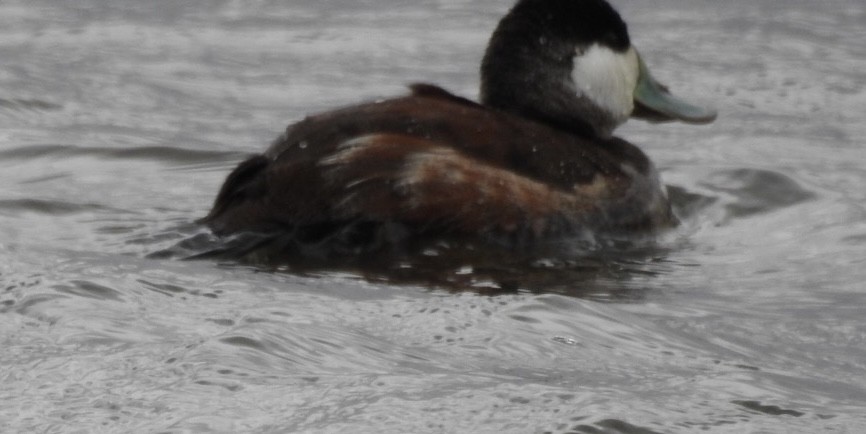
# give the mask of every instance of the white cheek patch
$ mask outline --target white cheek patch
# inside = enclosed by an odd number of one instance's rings
[[[572,78],[576,89],[602,109],[608,112],[620,123],[625,121],[633,111],[634,105],[634,98],[633,94],[639,78],[639,63],[637,54],[633,48],[623,53],[618,53],[607,47],[597,44],[593,44],[582,52],[578,52],[574,59],[574,68],[572,72]]]

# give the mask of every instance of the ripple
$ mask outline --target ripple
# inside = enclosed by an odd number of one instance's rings
[[[106,300],[119,301],[123,298],[121,291],[102,285],[93,282],[80,280],[82,281],[73,281],[68,285],[64,284],[54,286],[58,292],[86,297],[95,299]]]
[[[41,158],[49,158],[79,156],[118,159],[145,160],[177,164],[194,164],[236,162],[247,155],[239,152],[198,150],[169,146],[141,146],[129,148],[87,147],[71,145],[47,144],[21,147],[0,151],[0,159],[6,160],[17,159],[27,160]]]
[[[594,426],[581,424],[574,427],[573,430],[579,433],[594,434],[660,434],[660,432],[628,423],[624,421],[616,419],[607,419],[595,423]]]
[[[466,291],[492,295],[525,291],[537,293],[556,293],[605,301],[625,301],[641,299],[646,293],[644,281],[668,274],[683,264],[665,259],[676,246],[662,243],[651,238],[632,240],[607,240],[611,242],[588,250],[581,249],[581,241],[560,240],[537,248],[511,249],[493,245],[473,244],[440,240],[421,246],[406,246],[378,251],[373,255],[326,258],[311,257],[303,252],[298,253],[279,236],[264,234],[240,234],[222,239],[199,227],[197,233],[188,236],[167,249],[150,253],[147,257],[159,259],[215,260],[250,266],[267,272],[280,271],[305,276],[330,276],[343,274],[371,282],[403,286],[420,286],[457,292]]]
[[[20,314],[27,315],[36,307],[44,303],[50,302],[68,297],[67,295],[49,294],[35,294],[33,295],[29,295],[24,297],[15,304],[15,300],[7,300],[6,306],[15,306],[15,311]]]
[[[815,199],[818,195],[801,187],[798,182],[784,174],[767,170],[741,168],[716,172],[711,174],[708,181],[702,182],[701,185],[713,191],[729,194],[734,197],[734,201],[725,205],[731,217],[741,218],[759,214],[768,213]]]
[[[775,405],[764,405],[757,401],[738,401],[732,401],[732,403],[760,413],[775,416],[780,416],[784,415],[796,417],[800,417],[806,414],[800,411],[784,409]]]
[[[228,345],[251,349],[263,352],[268,352],[268,346],[258,340],[242,336],[233,336],[219,339],[219,341]]]
[[[8,109],[18,111],[57,111],[63,108],[61,105],[46,101],[35,99],[8,99],[0,98],[0,109]]]
[[[683,187],[679,186],[669,185],[667,189],[671,204],[677,216],[682,219],[689,219],[699,214],[706,209],[719,201],[719,197],[705,195],[698,193],[692,192]]]
[[[51,215],[67,215],[83,213],[102,212],[106,212],[126,214],[130,212],[95,204],[89,203],[81,204],[52,200],[28,199],[10,199],[8,200],[0,200],[0,214],[11,215],[17,215],[25,213],[37,213]]]
[[[191,221],[203,213],[229,168],[245,155],[221,150],[256,150],[291,119],[325,108],[402,92],[401,79],[430,79],[468,96],[476,91],[478,55],[508,0],[440,1],[437,7],[397,0],[317,2],[269,2],[264,9],[244,7],[243,2],[161,1],[154,8],[129,0],[0,2],[0,82],[5,90],[0,101],[0,229],[0,432],[445,432],[658,433],[679,432],[864,432],[863,264],[866,228],[863,224],[862,113],[864,1],[839,0],[830,7],[815,1],[765,2],[624,2],[618,5],[660,73],[686,92],[717,101],[725,116],[708,128],[626,125],[641,134],[647,151],[676,185],[669,194],[684,227],[653,242],[615,245],[580,252],[489,254],[439,246],[430,251],[323,269],[307,263],[246,265]]]

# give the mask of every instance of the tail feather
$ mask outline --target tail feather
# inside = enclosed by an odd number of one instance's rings
[[[268,158],[262,155],[257,155],[249,158],[238,165],[228,176],[220,190],[208,215],[198,222],[212,226],[217,219],[229,208],[244,200],[260,196],[264,193],[264,182],[261,175],[270,162]]]

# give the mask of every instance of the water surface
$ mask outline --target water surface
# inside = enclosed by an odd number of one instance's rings
[[[615,1],[655,75],[681,93],[718,106],[721,118],[707,127],[629,123],[618,134],[641,145],[662,170],[684,224],[646,250],[569,265],[539,262],[522,271],[517,291],[485,291],[491,273],[456,266],[451,273],[478,290],[457,292],[416,279],[394,280],[343,271],[288,272],[210,260],[186,261],[153,255],[204,232],[192,222],[205,214],[225,174],[248,153],[260,151],[290,122],[325,108],[400,94],[408,82],[432,81],[467,97],[476,97],[478,63],[492,27],[511,4],[495,0],[262,2],[224,1],[90,1],[6,0],[0,8],[0,432],[535,432],[622,433],[863,432],[866,428],[866,156],[866,92],[866,7],[860,0],[810,1]]]

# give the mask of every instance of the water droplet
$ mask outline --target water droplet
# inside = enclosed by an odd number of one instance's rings
[[[472,266],[464,266],[455,271],[455,274],[460,275],[465,275],[472,274],[474,270]]]
[[[574,339],[569,337],[560,336],[556,336],[552,338],[553,341],[568,345],[576,346],[580,345],[580,342]]]
[[[298,143],[298,145],[300,149],[306,149],[308,145],[309,144],[305,141],[302,141]]]
[[[550,259],[546,258],[542,258],[533,262],[533,265],[538,268],[555,268],[556,265],[554,261]]]

